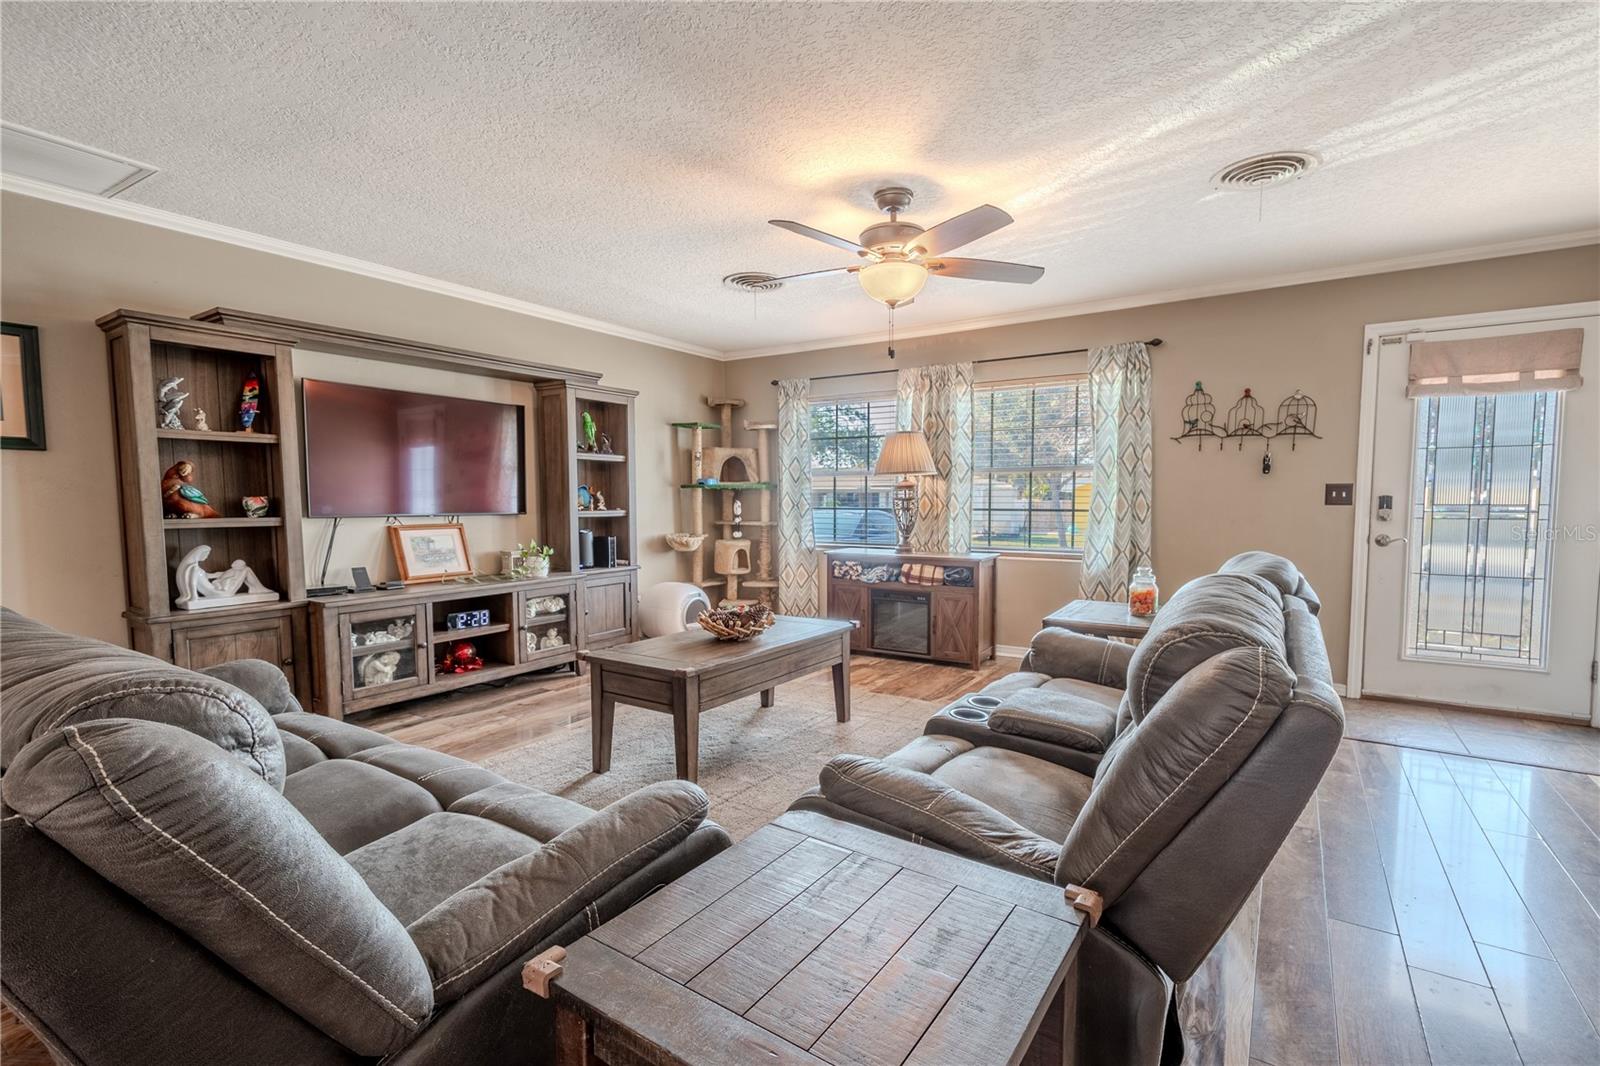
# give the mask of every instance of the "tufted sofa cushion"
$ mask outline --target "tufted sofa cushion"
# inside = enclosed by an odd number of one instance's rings
[[[1285,656],[1283,598],[1267,580],[1247,574],[1213,574],[1199,577],[1180,588],[1158,614],[1129,661],[1123,711],[1131,722],[1137,724],[1176,682],[1200,664],[1231,648],[1263,648],[1281,661]]]
[[[181,668],[136,651],[89,638],[63,633],[8,609],[0,608],[0,699],[6,711],[0,718],[0,773],[5,773],[26,744],[63,726],[108,718],[125,718],[170,724],[207,739],[275,788],[281,788],[286,774],[283,746],[271,716],[255,698],[221,678]]]
[[[686,839],[704,820],[710,803],[704,792],[691,782],[674,780],[649,785],[600,810],[554,838],[472,880],[409,923],[408,927],[433,976],[435,1001],[443,1005],[463,995],[584,910],[592,902]],[[473,831],[483,838],[476,850],[481,854],[490,838],[509,848],[511,830],[482,818],[470,818],[482,825]]]
[[[422,957],[398,919],[377,899],[358,874],[279,793],[215,745],[190,732],[164,723],[123,719],[96,719],[48,732],[25,747],[4,776],[4,801],[62,848],[197,941],[307,1021],[359,1055],[379,1056],[400,1049],[420,1030],[433,1008],[432,986]]]

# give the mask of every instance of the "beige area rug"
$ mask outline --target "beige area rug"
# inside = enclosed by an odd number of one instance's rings
[[[871,755],[889,754],[917,736],[940,704],[855,689],[850,722],[836,722],[830,675],[823,673],[778,687],[775,707],[762,709],[756,695],[701,713],[698,782],[711,799],[710,816],[738,840],[781,814],[796,797],[817,784],[819,771],[831,756],[843,752]],[[598,809],[645,785],[675,777],[671,716],[621,704],[617,705],[611,771],[600,776],[591,772],[591,736],[587,721],[485,760],[486,767],[506,777]]]

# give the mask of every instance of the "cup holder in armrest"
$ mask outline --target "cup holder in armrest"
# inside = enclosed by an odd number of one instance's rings
[[[998,697],[983,695],[970,695],[962,702],[950,708],[948,712],[951,716],[964,721],[977,722],[986,722],[994,709],[998,708],[1001,702]]]

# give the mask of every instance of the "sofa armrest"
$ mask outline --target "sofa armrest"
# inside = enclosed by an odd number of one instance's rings
[[[436,1005],[458,999],[572,918],[600,896],[684,840],[705,819],[709,804],[704,791],[686,780],[652,784],[612,804],[554,838],[535,851],[502,866],[461,889],[407,926],[433,977]]]
[[[199,669],[196,672],[218,679],[241,690],[258,701],[270,715],[303,710],[293,693],[286,676],[279,667],[260,659],[242,659]]]
[[[1126,688],[1128,668],[1134,649],[1131,645],[1050,626],[1038,632],[1031,641],[1030,648],[1021,665],[1021,670],[1034,671],[1056,677],[1067,677],[1116,688]]]
[[[1028,689],[1011,694],[992,714],[988,721],[989,728],[996,732],[1032,738],[1044,742],[1095,754],[1102,754],[1115,736],[1115,713],[1098,702],[1064,693],[1037,689]]]
[[[1059,845],[1039,836],[992,807],[925,774],[893,765],[879,759],[847,754],[833,757],[819,774],[822,793],[826,800],[964,855],[1035,878],[1052,879],[1059,856]]]

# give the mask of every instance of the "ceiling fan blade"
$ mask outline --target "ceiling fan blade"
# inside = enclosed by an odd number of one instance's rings
[[[929,270],[937,276],[1025,284],[1031,284],[1043,276],[1045,268],[1015,263],[980,259],[945,257],[928,261]]]
[[[827,233],[795,221],[774,219],[768,221],[773,225],[803,236],[846,250],[862,254],[869,254],[867,249],[853,241]]]
[[[933,256],[962,246],[1008,225],[1015,221],[1008,213],[992,205],[982,205],[945,221],[924,232],[909,242],[908,252],[913,248],[920,248],[926,255]]]
[[[853,266],[840,267],[802,273],[774,278],[765,284],[784,283],[806,280],[828,276],[852,273],[859,271],[860,266]]]

